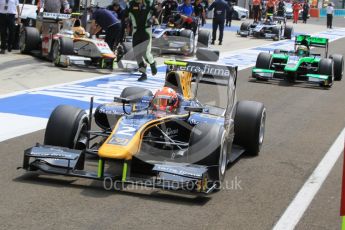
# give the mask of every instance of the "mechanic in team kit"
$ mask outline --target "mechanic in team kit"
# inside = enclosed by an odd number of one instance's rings
[[[219,26],[219,45],[222,45],[223,36],[225,20],[226,14],[231,10],[228,4],[223,0],[215,0],[210,6],[208,9],[210,11],[214,9],[213,24],[212,22],[213,27],[212,34],[212,40],[211,44],[215,44],[217,30]]]
[[[7,48],[8,52],[11,52],[12,48],[12,44],[14,39],[15,33],[15,17],[17,12],[19,16],[20,14],[19,4],[18,0],[0,0],[0,20],[1,42],[1,47],[0,54],[5,54]],[[20,18],[18,18],[16,22],[20,23]]]
[[[261,0],[253,0],[253,16],[254,22],[258,22],[260,18],[259,15],[260,17]]]
[[[285,17],[285,12],[286,12],[284,0],[280,0],[278,3],[277,8],[277,16],[284,17]]]
[[[273,15],[275,11],[275,4],[274,0],[268,0],[266,4],[266,19],[268,18],[267,16],[268,14],[272,14]]]
[[[109,45],[110,49],[114,50],[117,46],[121,38],[121,22],[117,17],[116,13],[115,13],[107,9],[95,7],[97,8],[92,7],[91,10],[91,34],[93,35],[98,33],[101,29],[105,30],[106,35],[105,38],[105,42]]]
[[[130,0],[128,8],[126,14],[131,20],[133,27],[133,41],[132,39],[133,52],[139,68],[139,72],[141,72],[141,76],[137,81],[143,81],[147,79],[146,68],[147,66],[145,62],[150,63],[151,71],[152,75],[157,75],[157,70],[156,63],[151,53],[152,37],[152,23],[156,20],[157,12],[153,0]]]
[[[173,11],[176,11],[178,7],[178,4],[176,0],[164,0],[162,4],[163,13],[162,18],[163,23],[167,23],[168,22],[170,17],[173,15]]]

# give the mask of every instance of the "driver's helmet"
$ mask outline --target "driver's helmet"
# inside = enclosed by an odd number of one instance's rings
[[[77,38],[85,37],[86,33],[85,29],[81,26],[77,26],[79,27],[74,27],[72,28],[74,37],[79,37]]]
[[[152,103],[153,107],[153,109],[158,110],[170,112],[174,111],[178,106],[179,102],[178,96],[176,92],[176,91],[171,88],[167,87],[163,87],[162,89],[157,90],[157,91],[154,96]]]
[[[309,50],[307,46],[301,45],[299,47],[298,45],[296,52],[297,50],[297,55],[300,56],[308,56],[309,54]]]

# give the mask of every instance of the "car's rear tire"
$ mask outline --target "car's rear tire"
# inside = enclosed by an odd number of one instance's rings
[[[206,47],[206,48],[210,46],[211,40],[211,35],[210,31],[202,30],[200,30],[198,34],[197,48],[198,47]]]
[[[343,55],[338,54],[337,54],[330,55],[329,59],[333,59],[334,76],[334,80],[338,81],[342,81],[341,80],[343,76],[344,66],[344,59]]]
[[[54,109],[49,118],[46,128],[44,140],[44,145],[50,145],[54,146],[65,147],[73,149],[85,149],[86,145],[86,136],[85,132],[87,129],[89,120],[87,115],[85,111],[81,109],[66,105],[59,105]]]
[[[64,67],[68,67],[69,63],[62,64],[60,63],[61,55],[73,55],[74,53],[74,47],[73,40],[69,38],[61,37],[59,39],[54,41],[53,46],[52,55],[52,59],[55,66]]]
[[[293,27],[288,25],[286,25],[284,31],[284,37],[287,39],[291,39],[294,33]]]
[[[326,58],[322,58],[319,62],[319,64],[318,73],[322,75],[326,75],[328,76],[328,80],[327,84],[323,83],[321,83],[321,86],[324,87],[331,87],[333,83],[334,77],[333,64],[333,60],[331,59]]]
[[[194,34],[192,30],[185,29],[181,31],[180,36],[182,37],[183,41],[184,42],[185,42],[189,43],[188,48],[189,49],[188,52],[184,53],[185,55],[190,56],[188,55],[193,55],[194,53]]]
[[[196,56],[198,60],[205,61],[211,61],[215,62],[219,60],[219,50],[212,49],[208,48],[198,48],[196,52]]]
[[[275,36],[274,35],[273,40],[278,41],[281,39],[281,31],[279,27],[273,27],[272,32]]]
[[[153,96],[153,94],[150,90],[140,87],[132,86],[134,87],[128,87],[124,88],[120,95],[120,97],[131,99],[139,99],[145,96]]]
[[[23,53],[28,53],[34,50],[38,50],[39,48],[39,44],[41,41],[39,31],[34,27],[24,27],[23,31],[21,32],[19,42],[20,52]]]
[[[247,155],[256,156],[259,154],[264,138],[265,130],[266,110],[263,104],[258,102],[252,101],[239,101],[236,108],[236,112],[234,122],[234,130],[235,134],[233,143],[241,146],[245,148]]]

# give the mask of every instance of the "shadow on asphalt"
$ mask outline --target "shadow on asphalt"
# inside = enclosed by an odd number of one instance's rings
[[[112,189],[108,190],[104,188],[103,181],[95,181],[95,180],[90,183],[84,184],[78,184],[79,179],[81,183],[87,181],[82,179],[77,178],[60,176],[51,176],[50,174],[48,178],[45,174],[32,172],[28,172],[12,180],[15,182],[54,187],[58,188],[65,187],[81,190],[81,195],[96,198],[102,198],[119,195],[133,197],[137,197],[148,200],[185,205],[193,205],[202,206],[212,199],[211,197],[201,196],[191,195],[193,194],[188,195],[176,193],[154,189],[145,188],[141,190],[116,190]]]

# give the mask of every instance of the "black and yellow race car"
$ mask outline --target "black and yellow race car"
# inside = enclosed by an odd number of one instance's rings
[[[167,66],[164,87],[154,94],[150,90],[138,87],[126,87],[119,97],[114,97],[114,102],[99,105],[92,115],[93,103],[91,99],[89,116],[84,110],[66,105],[59,105],[52,113],[46,127],[43,145],[39,144],[24,151],[23,169],[30,171],[41,171],[45,173],[112,181],[117,189],[129,184],[179,191],[194,192],[198,194],[208,194],[221,187],[221,183],[224,179],[228,163],[233,162],[242,154],[258,155],[264,140],[266,111],[262,103],[251,101],[237,101],[236,94],[237,67],[197,61],[181,61],[171,60],[165,62]],[[85,155],[93,155],[97,157],[97,167],[92,169],[88,161],[94,161]],[[216,94],[215,99],[211,98],[210,87],[215,87],[211,91],[218,90],[227,96]],[[109,166],[118,164],[117,171]],[[97,128],[91,128],[94,119]]]

